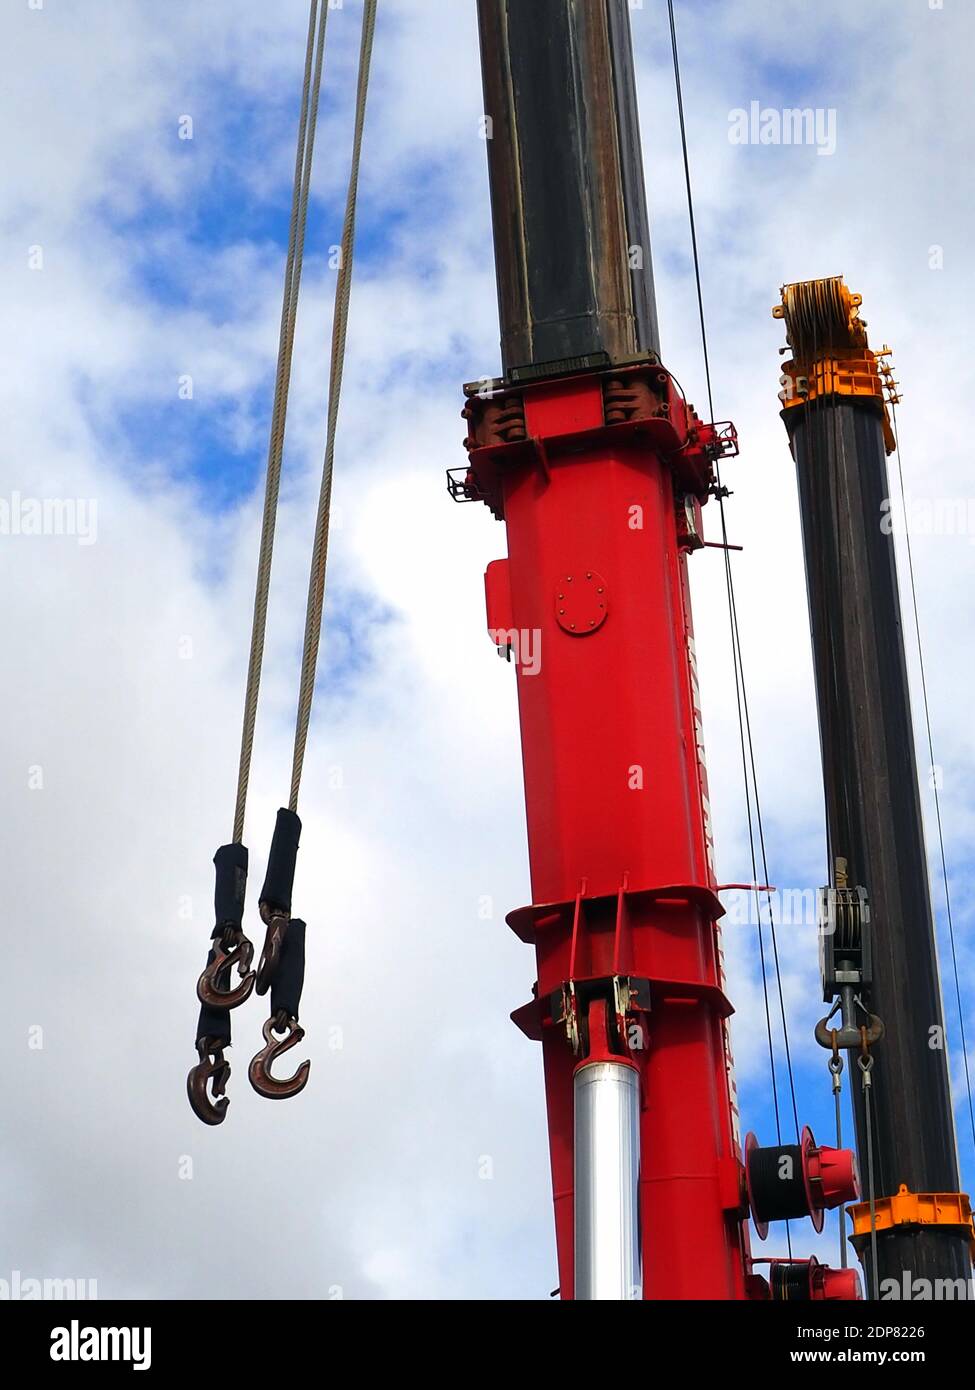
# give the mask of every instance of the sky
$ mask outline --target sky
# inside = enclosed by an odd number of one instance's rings
[[[2,500],[74,503],[75,534],[0,534],[5,636],[0,789],[6,834],[8,1000],[0,1022],[0,1282],[12,1276],[90,1280],[100,1297],[545,1298],[556,1282],[540,1055],[506,1017],[529,997],[534,964],[503,918],[530,898],[513,674],[485,637],[482,571],[505,550],[503,531],[484,508],[452,506],[443,471],[464,461],[461,383],[498,372],[498,337],[474,0],[381,0],[362,168],[359,234],[338,448],[325,636],[300,809],[304,826],[294,902],[310,925],[302,1017],[313,1076],[300,1100],[269,1107],[246,1085],[246,1061],[260,1038],[258,1005],[236,1014],[230,1116],[205,1130],[188,1110],[183,1078],[195,1059],[196,981],[212,926],[212,854],[230,835],[307,13],[305,0],[170,0],[164,11],[132,0],[7,0],[0,22],[7,74],[0,96],[6,151],[0,186]],[[822,792],[795,480],[776,400],[782,329],[770,316],[784,282],[840,273],[862,296],[874,346],[888,341],[905,398],[898,414],[924,645],[968,1038],[975,1039],[972,915],[973,743],[965,691],[972,679],[974,529],[935,534],[930,507],[972,496],[960,406],[973,392],[966,342],[972,293],[969,71],[975,16],[964,0],[798,0],[792,5],[681,0],[677,15],[717,416],[736,421],[743,453],[726,471],[736,585],[772,883],[804,889],[825,881]],[[276,808],[286,797],[309,554],[323,445],[335,243],[340,237],[361,4],[348,0],[331,11],[248,825],[253,911]],[[705,394],[664,2],[631,6],[663,357],[699,403]],[[719,882],[751,878],[721,557],[707,550],[691,566]],[[778,947],[801,1118],[830,1140],[830,1081],[811,1029],[821,1013],[814,931],[782,927]],[[755,927],[728,924],[725,939],[743,1127],[773,1135]],[[733,143],[733,113],[752,106],[832,111],[834,148]],[[938,874],[934,872],[962,1165],[975,1174]],[[834,1228],[820,1238],[794,1227],[794,1249],[836,1262]],[[934,820],[926,751],[921,764],[930,853]]]

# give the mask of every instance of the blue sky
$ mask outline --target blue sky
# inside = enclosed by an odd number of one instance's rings
[[[209,931],[210,857],[229,830],[282,280],[306,4],[172,0],[164,24],[133,0],[81,12],[52,2],[39,11],[9,9],[0,24],[12,61],[3,122],[12,134],[0,229],[8,334],[6,491],[98,499],[99,543],[86,549],[49,538],[0,548],[16,679],[0,743],[12,844],[11,893],[34,923],[10,948],[19,987],[4,1025],[10,1126],[0,1154],[8,1200],[1,1267],[97,1279],[101,1295],[204,1296],[218,1275],[236,1295],[261,1294],[274,1267],[281,1295],[392,1297],[542,1297],[555,1283],[539,1056],[506,1020],[531,990],[532,961],[502,919],[529,896],[513,679],[484,636],[482,570],[505,546],[486,510],[451,506],[443,470],[462,461],[461,383],[498,370],[497,327],[473,4],[442,0],[382,0],[366,143],[320,699],[308,754],[298,892],[310,925],[306,1014],[314,1077],[302,1102],[262,1108],[243,1075],[256,1017],[240,1024],[229,1120],[204,1134],[187,1112],[182,1079],[193,1058],[194,982]],[[744,449],[727,474],[736,575],[772,883],[816,887],[824,873],[817,738],[794,479],[776,399],[781,328],[769,316],[783,281],[839,273],[863,295],[873,341],[891,341],[905,394],[900,421],[908,489],[919,497],[968,497],[970,468],[954,416],[972,388],[963,354],[972,284],[965,54],[975,20],[958,2],[719,6],[686,0],[678,8],[717,415],[736,420]],[[290,416],[264,693],[248,828],[256,881],[286,779],[313,512],[321,460],[333,280],[326,253],[339,236],[359,3],[332,12]],[[970,537],[918,536],[915,552],[970,1040],[975,1037],[971,919],[972,742],[964,703],[975,633]],[[664,357],[696,400],[704,396],[664,5],[647,0],[632,17]],[[693,587],[720,881],[750,878],[721,560],[711,551],[694,558]],[[830,1138],[829,1076],[810,1029],[821,1014],[814,935],[783,927],[779,942],[802,1121]],[[773,1136],[754,928],[729,926],[726,937],[743,1126]],[[837,152],[731,145],[728,113],[751,103],[835,107]],[[226,1209],[228,1190],[242,1195],[256,1217],[220,1251],[199,1238],[201,1214]],[[794,1250],[834,1259],[835,1244],[794,1228]],[[288,1192],[264,1162],[278,1143],[294,1167]],[[957,1128],[969,1183],[975,1161],[964,1107]],[[947,1015],[959,1069],[952,982],[945,976]],[[33,245],[45,248],[41,274],[25,269]],[[455,1009],[457,980],[481,982]],[[928,270],[933,244],[944,247],[944,271]],[[182,115],[193,115],[194,139],[176,137]]]

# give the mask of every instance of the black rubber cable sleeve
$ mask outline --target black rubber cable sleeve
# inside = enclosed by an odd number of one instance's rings
[[[283,942],[279,966],[271,986],[271,1015],[283,1010],[292,1018],[297,1019],[304,979],[305,963],[305,941],[306,923],[300,919],[292,919],[289,923]]]
[[[227,926],[241,927],[244,913],[248,863],[248,850],[241,844],[222,845],[217,851],[213,860],[216,872],[214,901],[216,928],[221,929]]]
[[[301,821],[297,814],[284,807],[278,810],[268,861],[265,879],[259,902],[279,912],[290,913],[293,885],[301,827]]]

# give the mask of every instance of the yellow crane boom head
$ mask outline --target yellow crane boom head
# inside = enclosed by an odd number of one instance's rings
[[[783,285],[780,302],[772,309],[773,317],[784,320],[788,345],[794,356],[784,362],[779,395],[784,410],[804,407],[823,396],[846,396],[876,402],[883,415],[885,445],[889,455],[895,448],[895,438],[888,408],[900,400],[888,361],[892,351],[886,346],[876,353],[869,348],[865,321],[859,318],[862,296],[851,292],[841,276]]]

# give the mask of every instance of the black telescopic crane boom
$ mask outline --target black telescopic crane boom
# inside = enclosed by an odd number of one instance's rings
[[[842,865],[838,877],[831,872],[831,888],[858,885],[867,891],[871,980],[863,990],[870,1012],[882,1018],[886,1034],[872,1051],[872,1138],[876,1198],[896,1198],[902,1185],[912,1194],[958,1194],[959,1175],[935,934],[932,917],[898,586],[886,456],[894,444],[885,406],[886,354],[871,353],[858,312],[860,300],[838,279],[786,286],[776,316],[784,318],[794,359],[784,366],[783,412],[797,469],[820,727],[830,863]],[[895,1223],[877,1234],[877,1276],[904,1288],[904,1277],[970,1281],[969,1231],[959,1224]],[[867,1198],[867,1121],[855,1049],[848,1053],[860,1165]],[[870,1236],[854,1236],[875,1299]]]
[[[519,368],[544,366],[550,374],[576,365],[595,366],[658,350],[657,324],[627,0],[478,0],[480,38],[504,374],[510,378]]]

